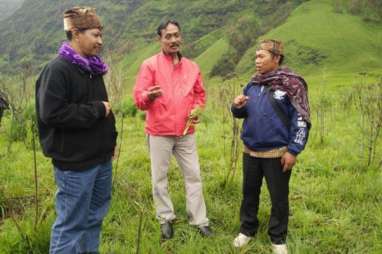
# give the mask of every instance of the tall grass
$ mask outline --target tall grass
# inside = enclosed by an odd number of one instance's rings
[[[120,129],[124,133],[118,165],[118,177],[114,178],[112,206],[104,223],[101,248],[102,253],[264,253],[271,253],[270,242],[266,232],[270,211],[269,193],[263,188],[259,213],[260,227],[256,237],[247,247],[237,251],[230,245],[239,228],[239,209],[241,198],[241,156],[237,157],[237,165],[233,172],[231,152],[235,149],[240,156],[241,142],[237,147],[231,145],[236,134],[232,132],[233,124],[229,114],[229,106],[235,94],[240,92],[244,83],[240,80],[225,82],[216,79],[207,82],[209,100],[201,123],[197,128],[198,149],[202,170],[203,185],[209,218],[216,233],[215,238],[207,239],[200,236],[195,228],[187,224],[183,178],[176,163],[172,161],[169,174],[170,190],[177,216],[174,239],[166,242],[160,242],[159,226],[156,220],[151,195],[150,164],[143,127],[144,123],[141,115],[123,114],[129,109],[130,101],[120,108],[117,115]],[[297,165],[293,170],[290,195],[291,211],[288,243],[291,253],[379,253],[381,246],[382,190],[381,171],[375,163],[368,167],[360,153],[361,127],[358,123],[361,113],[355,105],[354,90],[332,83],[329,77],[327,89],[332,91],[329,97],[331,103],[330,112],[325,119],[325,142],[321,142],[317,118],[313,118],[313,127],[306,150],[299,156]],[[55,188],[51,163],[41,153],[40,149],[36,150],[37,171],[39,186],[38,198],[40,210],[37,225],[35,221],[36,208],[33,204],[35,189],[33,149],[20,141],[14,141],[9,154],[6,148],[11,117],[7,114],[0,130],[0,153],[2,157],[0,175],[0,204],[4,213],[0,226],[0,253],[46,253],[48,249],[50,228],[54,218],[53,200]],[[319,105],[317,86],[313,84],[310,92],[312,105]],[[10,200],[20,197],[32,197],[29,202],[27,198],[10,209]],[[381,158],[381,151],[376,150],[376,158]],[[230,184],[226,185],[227,174],[230,174]],[[312,107],[313,115],[317,113],[318,107]],[[376,144],[382,145],[380,137]]]

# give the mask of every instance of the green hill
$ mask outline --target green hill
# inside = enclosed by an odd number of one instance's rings
[[[115,57],[123,56],[119,60],[130,55],[152,43],[155,37],[155,29],[161,20],[169,18],[175,18],[181,23],[186,43],[185,50],[191,57],[196,57],[198,52],[203,49],[202,45],[195,46],[195,42],[207,35],[232,23],[245,11],[250,11],[252,15],[262,19],[271,15],[276,6],[281,6],[288,12],[298,5],[300,1],[269,1],[265,2],[260,0],[231,0],[227,1],[213,0],[180,1],[174,0],[157,1],[151,0],[84,0],[76,1],[26,0],[22,7],[13,15],[0,24],[0,68],[2,72],[16,74],[23,65],[31,65],[37,73],[43,63],[49,60],[55,54],[60,41],[65,40],[62,24],[62,14],[64,10],[75,5],[86,5],[96,7],[98,13],[105,23],[105,52],[111,53]],[[211,40],[210,45],[214,44]]]
[[[230,46],[226,39],[222,38],[218,40],[210,47],[197,57],[195,60],[200,66],[200,67],[203,71],[204,75],[209,75],[213,68],[221,58],[222,56],[222,52],[225,52],[229,50]]]
[[[382,24],[365,22],[361,17],[348,14],[335,12],[333,4],[329,1],[310,1],[299,6],[282,25],[272,30],[260,38],[274,38],[279,39],[285,42],[286,63],[303,74],[340,73],[355,73],[368,71],[377,71],[382,69],[382,63],[380,59],[382,55]],[[237,66],[236,71],[241,74],[247,74],[252,72],[255,53],[255,47],[251,47],[246,53]]]
[[[382,23],[378,22],[381,8],[379,3],[341,0],[309,1],[296,0],[292,1],[231,0],[222,2],[217,0],[202,0],[182,2],[174,0],[159,1],[147,0],[89,0],[57,2],[48,0],[27,0],[12,16],[0,23],[0,71],[5,75],[16,75],[23,66],[32,66],[36,74],[44,63],[54,56],[60,41],[65,39],[62,29],[62,11],[74,5],[88,5],[96,7],[105,25],[105,47],[104,56],[108,59],[113,58],[113,65],[117,62],[123,73],[123,79],[130,86],[142,60],[159,49],[155,39],[155,30],[160,20],[172,17],[180,21],[184,36],[184,54],[196,60],[200,65],[204,76],[230,76],[235,73],[241,77],[247,77],[252,74],[254,67],[255,45],[259,38],[276,38],[285,41],[286,63],[295,70],[306,75],[351,73],[380,71],[382,65],[379,59],[381,55]]]

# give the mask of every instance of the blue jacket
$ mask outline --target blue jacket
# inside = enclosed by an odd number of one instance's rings
[[[253,85],[251,81],[244,89],[244,95],[249,97],[246,105],[239,109],[232,106],[231,110],[235,118],[244,118],[243,126],[242,130],[241,137],[245,145],[251,150],[264,151],[285,146],[287,146],[289,152],[295,155],[299,154],[304,148],[308,138],[309,131],[308,124],[301,116],[290,102],[287,96],[286,92],[280,90],[272,91],[261,85]],[[283,122],[272,106],[268,94],[269,92],[281,109],[289,119],[290,123],[288,127]]]

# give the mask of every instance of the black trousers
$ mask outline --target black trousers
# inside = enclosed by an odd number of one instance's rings
[[[243,198],[240,211],[240,217],[241,225],[240,232],[248,236],[254,236],[258,230],[259,222],[257,216],[259,205],[259,200],[263,176],[266,177],[265,178],[270,195],[272,205],[270,218],[269,222],[268,233],[271,239],[272,243],[277,244],[285,243],[287,234],[289,209],[288,195],[289,193],[289,182],[291,174],[290,170],[284,173],[282,170],[281,162],[281,158],[270,159],[253,157],[246,153],[243,153]]]

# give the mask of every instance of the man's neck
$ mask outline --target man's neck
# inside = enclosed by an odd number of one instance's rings
[[[179,57],[178,53],[172,55],[172,60],[174,65],[178,64],[180,60]]]
[[[258,73],[256,74],[264,75],[277,71],[279,68],[279,66],[277,66],[277,67],[264,73]]]
[[[171,57],[172,59],[173,64],[175,65],[179,63],[180,59],[180,54],[179,52],[173,53],[168,53],[164,51],[163,52],[164,54]]]
[[[78,44],[72,41],[71,40],[70,44],[74,51],[80,55],[84,57],[86,57],[82,52]]]

